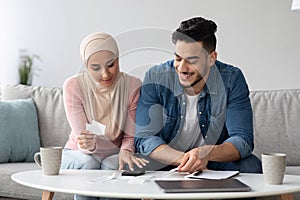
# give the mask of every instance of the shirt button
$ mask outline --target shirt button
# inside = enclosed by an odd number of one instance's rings
[[[184,105],[187,103],[183,102],[183,106]]]
[[[203,125],[200,126],[205,127],[204,123]]]
[[[203,113],[200,111],[199,114],[200,115]]]
[[[183,118],[183,115],[179,116],[182,118]]]

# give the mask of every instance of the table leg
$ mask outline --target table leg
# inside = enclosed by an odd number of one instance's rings
[[[280,194],[280,199],[283,200],[293,200],[294,198],[293,199],[293,194],[282,194],[281,196]]]
[[[54,196],[54,192],[47,191],[43,191],[42,194],[42,200],[52,200],[53,196]]]

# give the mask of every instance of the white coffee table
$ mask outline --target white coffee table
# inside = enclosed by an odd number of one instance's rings
[[[61,170],[59,176],[44,176],[41,170],[36,170],[34,171],[29,171],[13,174],[11,178],[18,183],[26,186],[43,190],[43,199],[52,199],[54,192],[58,192],[100,197],[121,198],[148,199],[216,199],[237,198],[258,197],[280,195],[282,199],[289,200],[293,199],[292,193],[300,192],[300,176],[292,175],[286,175],[282,185],[268,185],[264,183],[263,176],[262,174],[239,174],[236,178],[250,186],[252,190],[248,192],[226,192],[204,193],[165,193],[161,191],[155,183],[151,180],[145,183],[140,184],[134,183],[128,183],[130,177],[120,177],[120,178],[104,182],[91,182],[99,177],[111,175],[114,171],[112,170]],[[173,179],[183,179],[184,175],[182,174],[175,174],[164,178]],[[153,175],[158,176],[167,172],[159,172],[147,172],[146,175]]]

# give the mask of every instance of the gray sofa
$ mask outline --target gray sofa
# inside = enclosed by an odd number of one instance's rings
[[[8,85],[2,87],[2,100],[21,99],[32,98],[35,104],[38,118],[39,133],[40,139],[40,145],[44,147],[47,146],[59,146],[63,147],[68,138],[71,129],[66,119],[63,103],[62,90],[58,88],[31,87],[22,85],[12,86]],[[0,199],[12,198],[15,199],[25,199],[36,200],[41,199],[42,191],[23,186],[11,180],[11,175],[14,173],[29,170],[34,170],[41,169],[33,162],[20,162],[16,163],[4,163],[0,164]],[[73,199],[73,195],[68,194],[56,193],[55,192],[54,199],[64,200]]]
[[[254,114],[255,154],[260,156],[262,152],[282,152],[287,153],[287,165],[286,174],[293,174],[300,175],[300,125],[299,121],[300,117],[300,88],[293,90],[263,91],[257,91],[251,92],[250,96],[253,108]],[[42,146],[64,146],[70,132],[70,128],[66,119],[63,103],[61,88],[32,87],[20,85],[13,86],[8,85],[2,87],[2,100],[31,98],[34,100],[37,111],[38,119],[40,141]],[[4,163],[0,164],[0,199],[14,198],[15,199],[41,199],[41,191],[23,186],[11,180],[11,175],[17,172],[29,170],[34,170],[39,168],[33,162],[23,163]],[[54,199],[72,199],[72,195],[66,194],[55,193]],[[295,199],[300,199],[300,194],[294,194]],[[262,199],[276,199],[275,197],[259,198]]]

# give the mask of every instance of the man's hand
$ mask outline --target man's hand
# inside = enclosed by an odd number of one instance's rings
[[[177,171],[186,171],[191,173],[205,169],[207,165],[208,161],[225,162],[230,162],[235,161],[240,159],[240,156],[239,152],[233,144],[228,142],[224,142],[223,144],[217,145],[207,145],[196,148],[195,148],[184,154],[180,164],[178,167],[180,169]]]
[[[77,137],[78,141],[78,144],[81,149],[89,150],[90,151],[94,151],[96,147],[96,143],[97,135],[90,132],[86,130],[83,130],[79,133],[81,134]]]
[[[127,163],[129,167],[129,169],[133,171],[134,169],[134,164],[138,166],[140,168],[142,168],[147,165],[148,162],[149,164],[149,161],[142,158],[139,158],[133,155],[133,153],[129,151],[124,149],[123,151],[121,148],[119,155],[119,170],[121,170],[123,169],[125,164]]]
[[[199,171],[205,169],[207,164],[209,160],[209,154],[213,147],[211,146],[203,146],[201,147],[195,148],[184,154],[183,158],[180,165],[178,167],[178,171],[183,171],[192,173],[196,171]]]

